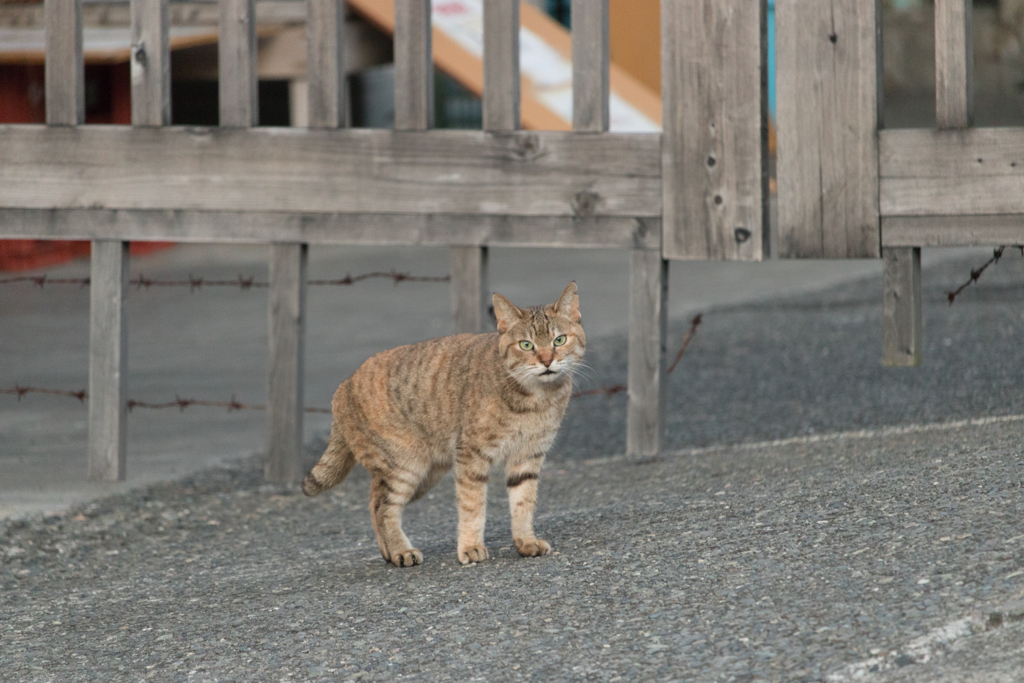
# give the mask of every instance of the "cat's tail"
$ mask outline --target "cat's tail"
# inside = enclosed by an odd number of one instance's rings
[[[339,430],[332,427],[330,439],[328,446],[320,460],[305,477],[302,484],[302,491],[307,496],[314,496],[342,482],[351,471],[356,461],[353,453],[345,441]]]

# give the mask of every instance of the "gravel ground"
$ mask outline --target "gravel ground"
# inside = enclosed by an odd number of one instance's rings
[[[966,276],[967,264],[948,264],[926,275],[926,365],[917,371],[880,369],[880,285],[873,281],[763,306],[710,311],[670,385],[668,449],[662,457],[638,461],[622,458],[623,396],[575,400],[542,480],[536,528],[555,548],[547,558],[520,559],[512,549],[504,491],[492,490],[487,537],[493,560],[464,568],[455,559],[455,495],[450,480],[406,511],[406,531],[427,558],[423,567],[399,570],[381,562],[366,511],[368,479],[361,469],[335,491],[307,500],[290,487],[265,486],[255,459],[93,503],[64,515],[0,522],[0,679],[15,681],[483,680],[916,681],[1020,681],[1024,578],[1022,403],[1023,260],[1009,257],[948,308],[941,293]],[[620,382],[625,340],[615,337],[589,340],[594,384]],[[888,430],[883,427],[993,416],[1007,418]],[[688,323],[679,320],[670,339],[680,339]]]

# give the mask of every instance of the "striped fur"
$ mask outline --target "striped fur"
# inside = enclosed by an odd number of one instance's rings
[[[371,519],[383,559],[400,567],[422,564],[423,554],[412,546],[402,530],[401,517],[405,505],[425,494],[450,470],[454,468],[459,516],[457,548],[461,564],[486,560],[490,556],[484,544],[486,497],[490,468],[503,465],[509,497],[514,545],[522,556],[539,556],[551,550],[548,543],[535,537],[533,527],[539,471],[556,434],[572,390],[572,375],[581,363],[586,343],[580,319],[576,284],[571,282],[554,304],[520,310],[498,293],[493,298],[499,333],[444,337],[385,351],[368,359],[334,394],[331,438],[324,454],[302,483],[305,495],[313,496],[342,482],[357,461],[373,474],[370,496]]]

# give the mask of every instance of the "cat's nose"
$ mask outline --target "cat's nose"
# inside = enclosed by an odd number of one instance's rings
[[[550,367],[553,361],[553,355],[547,357],[541,356],[539,358],[540,362],[546,367]]]

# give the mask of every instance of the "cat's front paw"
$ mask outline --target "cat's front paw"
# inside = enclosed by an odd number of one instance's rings
[[[515,546],[520,555],[526,557],[535,557],[547,554],[550,550],[550,544],[544,540],[536,539],[514,539]]]
[[[461,564],[465,565],[470,563],[479,562],[489,559],[489,553],[486,547],[482,545],[471,545],[459,549],[458,553],[458,557]]]
[[[390,560],[391,563],[398,567],[409,567],[422,564],[423,560],[423,555],[418,549],[412,548],[402,552],[393,554]]]

